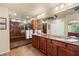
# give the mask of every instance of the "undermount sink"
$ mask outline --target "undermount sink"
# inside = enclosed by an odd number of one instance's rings
[[[67,39],[67,41],[72,42],[79,41],[77,39],[69,38],[71,39]]]

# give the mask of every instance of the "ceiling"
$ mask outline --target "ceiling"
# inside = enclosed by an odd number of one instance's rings
[[[16,13],[16,17],[22,18],[26,18],[28,16],[31,18],[41,14],[43,13],[50,12],[51,7],[52,9],[58,5],[60,4],[58,3],[0,3],[0,6],[9,8],[9,15],[11,16],[15,15],[13,14]]]

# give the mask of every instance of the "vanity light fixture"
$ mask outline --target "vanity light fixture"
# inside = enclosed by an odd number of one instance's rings
[[[60,9],[63,9],[65,6],[65,4],[61,4],[60,7]]]
[[[70,6],[74,4],[73,3],[69,3],[66,5]]]
[[[58,16],[56,15],[54,15],[54,20],[56,20]]]

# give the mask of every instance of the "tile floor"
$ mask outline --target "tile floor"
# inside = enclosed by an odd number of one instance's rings
[[[46,56],[37,49],[32,46],[32,44],[29,44],[27,45],[16,48],[12,49],[10,52],[0,55],[3,56]]]

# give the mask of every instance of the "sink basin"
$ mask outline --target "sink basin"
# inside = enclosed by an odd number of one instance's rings
[[[70,38],[72,39],[67,39],[67,41],[72,42],[79,41],[76,39]]]

